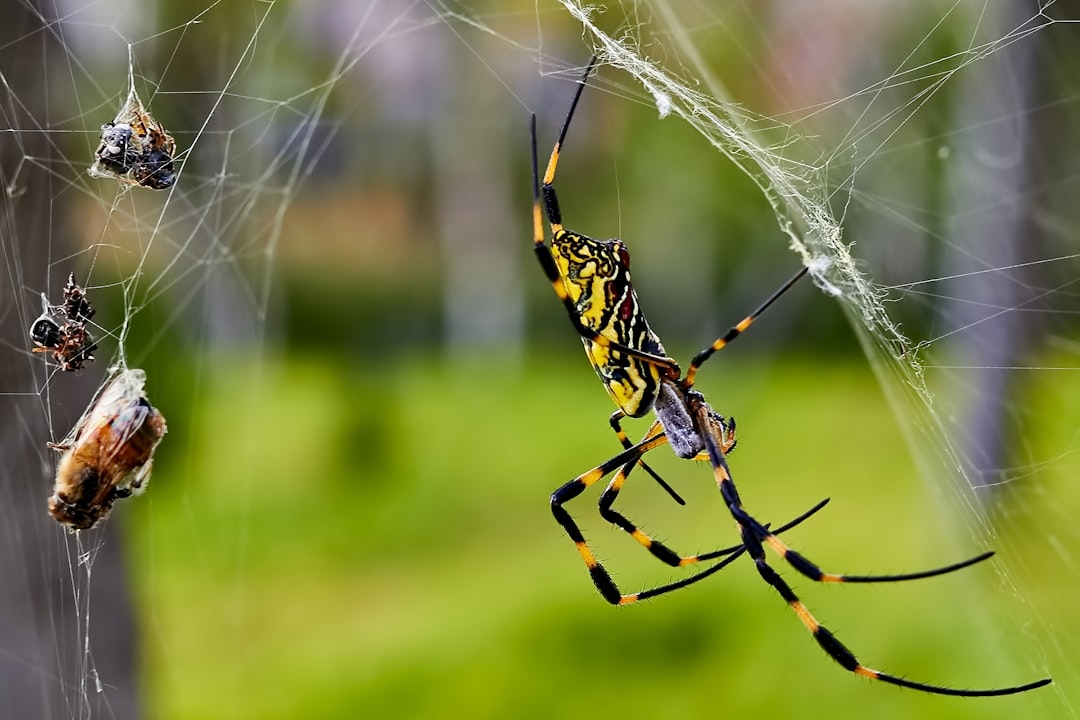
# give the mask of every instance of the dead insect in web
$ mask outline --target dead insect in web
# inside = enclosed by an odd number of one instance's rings
[[[69,273],[69,277],[64,289],[62,309],[69,322],[75,322],[84,323],[92,319],[95,311],[86,296],[86,291],[76,283],[74,273]]]
[[[131,126],[125,123],[114,123],[110,122],[102,126],[99,146],[95,153],[96,159],[100,166],[108,171],[117,175],[127,175],[137,161],[141,144],[131,142],[133,133]]]
[[[172,158],[169,153],[175,151],[174,143],[168,151],[158,148],[150,148],[145,155],[133,166],[133,175],[139,185],[153,189],[166,189],[175,183],[175,175]],[[169,138],[170,144],[173,139]]]
[[[74,372],[82,370],[87,362],[95,360],[94,352],[98,347],[84,326],[78,323],[69,323],[61,328],[61,343],[52,349],[53,357],[59,365],[61,372]]]
[[[128,99],[112,121],[102,126],[99,145],[95,152],[95,160],[88,173],[95,177],[111,177],[127,184],[162,190],[172,186],[177,180],[173,163],[176,150],[175,141],[155,119],[146,111],[132,85],[129,91]]]
[[[29,335],[36,345],[32,352],[45,352],[60,347],[65,340],[60,325],[56,319],[49,311],[47,301],[44,297],[45,312],[34,321],[29,331]]]
[[[71,372],[84,369],[86,362],[93,361],[97,346],[86,327],[95,312],[84,291],[76,282],[72,272],[64,289],[63,304],[56,306],[51,305],[42,293],[42,313],[31,325],[29,335],[36,346],[31,350],[36,353],[50,352],[62,371]]]
[[[141,492],[149,481],[155,449],[167,431],[165,417],[149,403],[144,389],[146,377],[143,370],[114,368],[111,375],[67,438],[60,443],[49,443],[50,447],[63,453],[58,465],[53,492],[48,501],[49,514],[59,522],[79,530],[92,528],[107,516],[115,501]]]

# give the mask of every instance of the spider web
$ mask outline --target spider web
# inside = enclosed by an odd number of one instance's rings
[[[1055,2],[1028,9],[967,2],[897,14],[840,2],[811,10],[783,4],[768,33],[791,44],[763,54],[782,67],[750,67],[768,78],[784,110],[758,114],[731,94],[716,70],[717,57],[758,53],[741,33],[760,42],[767,32],[757,13],[742,5],[722,11],[644,1],[603,8],[566,0],[560,4],[575,19],[603,69],[593,87],[611,87],[609,67],[626,73],[638,86],[614,80],[616,94],[653,105],[659,119],[678,118],[749,178],[774,215],[779,238],[810,268],[816,286],[842,307],[895,414],[938,509],[931,513],[966,547],[998,548],[998,585],[985,587],[1000,623],[1025,617],[1013,631],[1026,651],[1017,673],[1055,675],[1058,690],[1026,699],[1033,715],[1074,717],[1068,653],[1058,635],[1069,620],[1051,564],[1038,559],[1044,552],[1072,565],[1078,540],[1067,510],[1048,507],[1047,496],[1068,477],[1075,436],[1064,429],[1070,414],[1047,416],[1030,401],[1072,386],[1076,267],[1076,220],[1062,196],[1072,184],[1073,163],[1053,161],[1058,142],[1040,143],[1042,133],[1075,124],[1076,91],[1054,59],[1074,36],[1075,8]],[[816,52],[817,35],[833,32],[847,58]],[[902,177],[932,178],[939,196],[902,186]],[[898,50],[874,46],[890,39],[890,20],[905,25]],[[875,60],[858,75],[844,61],[861,54]],[[564,64],[547,56],[542,21],[540,63]],[[824,73],[839,67],[853,75],[835,80]],[[566,77],[573,78],[582,64],[569,62]],[[986,652],[1009,652],[992,640]],[[1074,505],[1071,492],[1053,502]],[[716,52],[718,37],[733,50]]]
[[[599,7],[566,0],[509,5],[325,1],[291,5],[275,2],[149,3],[15,3],[21,20],[1,45],[4,206],[0,410],[5,418],[3,504],[6,621],[0,622],[0,690],[30,685],[37,704],[12,709],[27,717],[132,717],[139,713],[135,652],[151,654],[150,692],[197,696],[204,686],[170,675],[186,652],[153,606],[136,609],[147,638],[136,651],[125,577],[185,595],[153,546],[119,550],[152,537],[159,507],[179,503],[191,518],[182,535],[201,586],[226,585],[202,611],[258,616],[255,511],[237,510],[223,550],[204,516],[215,494],[197,483],[196,430],[173,421],[247,372],[255,378],[221,431],[238,461],[213,479],[253,506],[266,479],[252,471],[274,436],[260,424],[261,394],[275,387],[261,355],[285,342],[293,299],[278,293],[278,271],[298,266],[321,282],[380,283],[380,272],[402,274],[410,297],[438,284],[443,348],[464,363],[492,347],[510,364],[522,356],[534,268],[523,268],[527,115],[554,124],[590,52],[599,55],[600,73],[589,87],[633,111],[648,108],[658,133],[695,132],[699,156],[739,169],[772,223],[752,241],[769,263],[809,266],[818,293],[844,313],[905,437],[925,488],[924,523],[935,557],[995,548],[994,576],[940,602],[979,610],[957,658],[979,654],[999,685],[1053,675],[1054,688],[976,711],[1074,718],[1079,668],[1068,586],[1076,580],[1075,415],[1077,224],[1071,202],[1079,93],[1066,59],[1077,9],[1062,3],[1003,6],[964,0],[900,10],[839,0],[803,10],[798,2],[724,7],[642,0]],[[121,503],[103,528],[73,536],[62,531],[43,510],[56,459],[45,443],[63,439],[112,365],[146,369],[148,395],[171,421],[147,496]],[[617,212],[643,294],[701,307],[700,287],[716,289],[717,244],[636,213],[628,188]],[[88,174],[102,124],[112,120],[132,89],[178,144],[176,185],[156,192]],[[90,330],[100,345],[96,362],[80,374],[62,373],[30,351],[25,331],[41,310],[41,292],[55,304],[71,271],[98,309]],[[345,238],[320,235],[327,205],[296,214],[297,200],[412,180],[431,224],[401,222],[391,193],[367,195]],[[397,644],[378,626],[353,644],[374,647],[357,676],[391,678],[361,700],[394,693],[409,647],[436,658],[461,656],[466,639],[432,650],[407,632]],[[401,564],[423,568],[425,530],[401,518],[438,516],[437,472],[424,467],[409,490],[408,513],[367,522],[413,529],[421,546]],[[930,706],[924,698],[855,683],[830,667],[852,706],[910,717]],[[704,308],[699,319],[660,309],[676,345],[695,346],[731,316]],[[381,338],[413,352],[412,337],[431,334],[399,298],[371,313],[390,317]],[[321,335],[314,342],[348,369],[385,350]],[[273,714],[237,679],[222,716]],[[572,130],[571,148],[586,146],[589,124],[617,130],[621,119],[589,118],[585,109]],[[463,551],[455,584],[487,585],[482,564]],[[625,624],[687,611],[673,599],[620,617]],[[562,544],[544,547],[542,572],[574,574]],[[831,618],[872,615],[865,602],[846,606],[833,593],[810,604],[832,606]],[[351,322],[365,313],[319,295],[316,312]],[[523,512],[542,512],[551,474],[528,486]],[[757,484],[751,443],[735,458],[740,487]],[[388,594],[373,614],[401,606],[436,616],[432,606]],[[775,620],[795,648],[811,644],[779,607]],[[843,464],[843,443],[824,429],[814,442]],[[476,716],[506,716],[507,705],[468,700]],[[665,178],[678,163],[653,150],[649,171]],[[641,188],[618,164],[598,181]],[[366,583],[342,602],[372,614]],[[786,676],[802,666],[795,660],[779,670],[801,698],[815,690]],[[752,299],[767,273],[750,261],[752,287],[734,288]],[[610,153],[621,163],[649,150],[628,142]],[[265,628],[236,618],[238,646]],[[228,554],[234,568],[219,577],[206,557]],[[507,692],[536,698],[535,687],[507,681]],[[747,412],[721,406],[719,387],[701,384],[722,412]],[[472,480],[506,474],[495,465],[475,469]],[[234,664],[258,666],[253,650],[236,652]],[[452,463],[467,457],[464,441],[449,443]],[[604,395],[596,388],[595,424],[603,426]],[[432,148],[423,161],[405,159],[416,144]],[[724,590],[688,591],[713,604]],[[783,304],[770,311],[769,322],[784,328]],[[429,428],[426,416],[409,425],[410,438]],[[881,669],[902,671],[905,658],[886,658]],[[828,662],[810,646],[801,664]],[[701,261],[672,270],[681,253]],[[504,614],[490,613],[500,639]],[[46,80],[27,83],[29,66]]]
[[[159,407],[184,407],[174,385],[203,388],[225,354],[257,369],[272,299],[274,264],[286,212],[305,180],[331,181],[336,171],[321,160],[336,141],[339,119],[325,118],[327,99],[371,47],[410,25],[408,4],[377,3],[341,14],[353,23],[344,37],[334,37],[338,52],[316,77],[270,71],[275,46],[294,34],[311,43],[319,12],[293,11],[274,2],[208,3],[196,10],[178,11],[177,3],[37,3],[18,1],[5,4],[6,37],[0,74],[5,150],[1,175],[5,191],[2,233],[4,361],[0,394],[5,420],[4,447],[13,464],[4,469],[5,593],[0,694],[11,717],[137,717],[136,652],[120,532],[112,518],[92,531],[68,535],[46,515],[44,501],[57,456],[45,444],[65,437],[113,366],[146,369],[149,397]],[[117,180],[92,165],[103,123],[127,121],[120,108],[140,105],[176,139],[177,183],[158,192]],[[79,373],[66,373],[30,350],[26,333],[43,304],[58,305],[69,272],[86,291],[97,312],[88,327],[98,345],[95,362]],[[255,434],[237,430],[236,443],[251,449]],[[194,377],[167,360],[181,356]],[[338,107],[346,116],[359,100]]]
[[[1075,312],[1076,222],[1057,195],[1072,183],[1072,168],[1047,161],[1037,133],[1076,113],[1076,87],[1060,84],[1052,59],[1057,44],[1074,35],[1070,10],[1048,2],[1034,14],[981,3],[958,3],[927,13],[924,33],[912,32],[917,44],[898,53],[894,66],[882,59],[880,76],[847,94],[818,96],[811,105],[759,116],[733,98],[705,59],[704,24],[738,25],[740,15],[643,2],[615,12],[616,22],[602,9],[564,0],[602,62],[630,74],[654,102],[659,118],[678,117],[749,177],[775,213],[777,227],[810,271],[819,289],[842,305],[934,492],[949,501],[948,522],[988,546],[1003,549],[997,592],[1001,617],[1036,616],[1041,628],[1025,622],[1030,672],[1052,673],[1067,688],[1067,653],[1055,636],[1063,618],[1053,601],[1034,607],[1025,588],[1041,582],[1044,601],[1054,581],[1032,556],[1038,546],[1070,559],[1078,539],[1070,523],[1052,523],[1047,544],[1022,540],[1045,507],[1044,495],[1070,467],[1071,438],[1053,448],[1031,437],[1066,419],[1040,416],[1027,399],[1051,387],[1071,386],[1074,364],[1071,317]],[[856,52],[870,52],[857,35],[860,22],[871,29],[866,44],[883,37],[885,20],[850,3],[834,3],[825,11],[787,7],[778,35],[795,45],[772,56],[806,62],[810,69],[788,69],[772,77],[792,99],[831,91],[833,83],[811,74],[830,65],[809,48],[827,21],[847,23]],[[926,210],[897,185],[896,176],[926,177],[902,155],[928,149],[937,157],[947,206]],[[1057,697],[1032,700],[1039,716],[1075,715],[1063,689]],[[952,124],[927,135],[922,116],[957,106]],[[920,322],[929,306],[935,319]],[[738,46],[737,30],[727,36]]]

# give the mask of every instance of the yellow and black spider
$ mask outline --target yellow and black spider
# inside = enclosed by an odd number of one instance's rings
[[[587,356],[618,408],[609,420],[626,450],[561,486],[551,496],[551,513],[575,544],[599,593],[612,605],[627,604],[682,588],[719,570],[747,551],[761,576],[785,600],[825,652],[846,670],[861,676],[928,693],[971,697],[1015,694],[1048,685],[1049,678],[1013,687],[969,690],[916,682],[865,667],[828,629],[821,625],[766,559],[766,545],[801,574],[819,583],[870,583],[907,581],[947,574],[990,558],[993,551],[944,567],[915,573],[888,575],[854,575],[827,573],[776,536],[823,507],[824,501],[774,533],[743,507],[725,456],[735,447],[735,423],[714,411],[701,394],[692,388],[700,365],[746,330],[768,307],[806,273],[805,267],[767,299],[761,306],[693,358],[685,375],[670,357],[644,317],[631,283],[628,251],[618,239],[599,241],[565,229],[553,183],[558,160],[572,116],[596,61],[595,55],[583,74],[551,154],[541,186],[537,156],[536,117],[531,120],[534,246],[539,261],[584,345]],[[724,501],[740,529],[741,545],[701,555],[683,556],[647,535],[611,507],[627,478],[646,453],[668,443],[679,458],[708,460]],[[726,556],[721,562],[680,581],[634,594],[623,594],[590,549],[582,533],[564,506],[588,487],[617,470],[598,502],[601,516],[623,530],[667,565],[684,566]],[[642,417],[651,410],[657,416],[640,443],[633,446],[620,427],[621,417]],[[546,244],[543,223],[545,213],[551,228],[551,245]]]

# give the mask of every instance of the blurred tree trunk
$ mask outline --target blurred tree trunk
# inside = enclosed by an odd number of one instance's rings
[[[74,537],[46,515],[46,503],[56,456],[45,443],[65,434],[91,396],[103,371],[89,367],[81,377],[55,375],[47,383],[43,359],[23,351],[28,347],[27,328],[41,308],[35,292],[46,288],[55,295],[73,266],[48,262],[71,254],[64,244],[66,199],[78,194],[68,191],[69,176],[80,173],[80,165],[66,163],[57,144],[64,135],[44,132],[56,127],[70,105],[70,97],[49,97],[48,77],[62,72],[69,92],[68,60],[47,12],[23,0],[0,0],[0,69],[7,85],[0,89],[0,123],[5,131],[0,149],[0,182],[5,193],[0,221],[0,347],[6,359],[0,363],[0,458],[0,630],[0,715],[6,718],[137,717],[135,628],[126,584],[118,525],[108,522],[103,529],[82,533],[82,544],[91,556],[89,585],[86,566],[80,565]]]
[[[526,123],[508,124],[505,92],[491,78],[489,68],[472,61],[472,55],[460,43],[445,49],[446,81],[456,84],[452,92],[444,93],[429,125],[435,195],[435,216],[444,267],[444,338],[449,351],[466,355],[495,349],[514,352],[521,348],[524,329],[524,296],[520,265],[521,249],[530,245],[521,218],[527,218],[528,194],[515,199],[510,190],[522,186],[512,182],[510,158],[526,153],[528,139]],[[482,51],[496,58],[503,48],[491,44]],[[512,143],[507,133],[513,126],[521,130]],[[507,67],[512,59],[504,56],[495,66]]]
[[[948,187],[950,211],[946,232],[944,276],[950,277],[945,301],[939,308],[947,333],[952,332],[948,354],[961,369],[964,382],[955,385],[959,427],[966,429],[960,448],[970,483],[977,488],[1001,484],[1014,457],[1011,439],[1016,429],[1012,408],[1022,376],[1012,368],[1023,366],[1036,332],[1031,315],[1025,315],[1033,291],[1028,269],[1015,266],[1033,258],[1037,228],[1030,220],[1034,208],[1031,194],[1040,137],[1047,137],[1048,129],[1040,126],[1046,114],[1033,111],[1041,102],[1038,91],[1047,55],[1034,37],[999,51],[966,69],[958,77],[961,87],[954,124],[960,131],[949,167]],[[1030,4],[1016,1],[990,6],[983,25],[995,36],[1003,36],[1030,19]]]

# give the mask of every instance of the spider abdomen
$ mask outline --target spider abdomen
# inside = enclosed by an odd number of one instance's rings
[[[658,336],[650,328],[641,310],[630,279],[629,256],[622,242],[615,239],[601,241],[562,229],[552,238],[551,251],[568,295],[577,310],[582,324],[609,340],[652,355],[667,356]],[[587,355],[607,391],[619,409],[629,417],[641,417],[653,408],[660,383],[660,371],[656,365],[586,338],[582,338]]]

